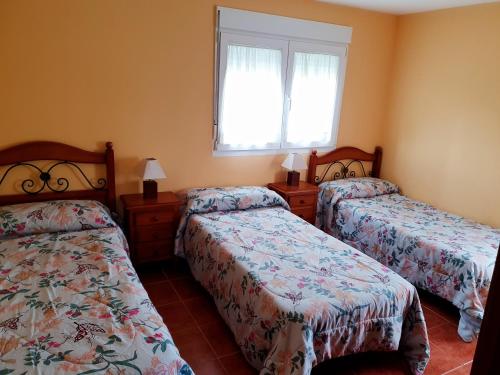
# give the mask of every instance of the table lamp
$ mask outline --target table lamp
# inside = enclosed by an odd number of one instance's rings
[[[143,177],[143,197],[146,199],[153,199],[157,198],[157,193],[158,193],[156,180],[165,179],[166,177],[165,173],[160,164],[155,158],[147,158],[146,160]]]
[[[289,170],[287,178],[287,185],[294,186],[299,186],[300,174],[297,170],[307,169],[307,166],[303,158],[300,154],[296,153],[290,153],[282,164],[281,166],[288,170]]]

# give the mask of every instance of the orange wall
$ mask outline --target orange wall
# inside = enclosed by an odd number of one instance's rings
[[[153,156],[158,158],[166,170],[169,179],[160,183],[160,189],[179,189],[203,185],[262,184],[282,178],[284,174],[280,166],[285,155],[242,157],[213,157],[211,151],[215,4],[219,5],[352,26],[353,34],[348,63],[338,145],[354,144],[369,150],[380,143],[388,96],[387,84],[391,72],[396,23],[394,16],[306,0],[160,0],[148,1],[126,0],[47,0],[43,1],[3,0],[0,4],[0,148],[24,141],[45,139],[65,142],[88,149],[102,147],[104,141],[112,140],[116,148],[118,193],[139,191],[138,166],[143,158]]]
[[[405,16],[398,18],[395,62],[387,124],[384,135],[384,159],[382,165],[382,174],[400,185],[406,194],[417,199],[429,202],[441,208],[500,228],[500,3]]]

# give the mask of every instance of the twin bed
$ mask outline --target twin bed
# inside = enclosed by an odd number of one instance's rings
[[[415,287],[384,266],[355,249],[328,235],[291,213],[286,202],[274,192],[260,187],[195,189],[188,192],[186,209],[180,224],[176,245],[176,254],[186,258],[194,276],[211,294],[221,315],[231,329],[246,359],[263,374],[308,374],[315,365],[328,359],[368,351],[402,351],[413,374],[422,374],[429,358],[429,346],[423,314]]]
[[[399,188],[390,182],[378,179],[380,170],[382,151],[378,147],[372,155],[351,147],[344,147],[318,157],[314,151],[309,160],[308,181],[320,185],[317,214],[317,227],[361,251],[390,268],[418,287],[452,302],[460,311],[459,334],[464,341],[471,341],[479,329],[482,318],[500,241],[500,230],[496,229],[438,210],[427,204],[413,200],[399,194]],[[373,162],[371,177],[367,177],[363,162]]]
[[[328,359],[367,351],[399,351],[405,356],[410,373],[423,374],[430,355],[426,327],[417,291],[411,282],[453,301],[463,312],[464,329],[473,329],[481,316],[495,254],[488,246],[498,246],[499,232],[439,212],[398,195],[394,184],[368,178],[337,181],[320,185],[319,224],[346,244],[290,213],[287,203],[275,193],[265,188],[254,187],[190,189],[176,240],[176,253],[186,258],[194,276],[212,295],[220,313],[231,329],[246,359],[262,374],[308,374],[315,365]],[[11,165],[0,179],[0,184],[14,167],[38,168],[42,190],[29,178],[20,185],[29,194],[0,197],[0,373],[80,373],[145,373],[192,374],[191,368],[181,358],[165,325],[149,299],[129,260],[125,238],[109,213],[115,205],[113,150],[109,143],[105,153],[91,153],[58,143],[38,142],[14,147],[0,152],[0,165]],[[332,177],[354,177],[348,166],[365,160],[373,162],[373,175],[379,176],[381,150],[369,155],[357,149],[341,150],[325,158],[311,157],[309,179],[315,181],[316,166],[323,163],[338,164],[340,159],[354,159]],[[61,163],[74,168],[92,188],[84,191],[66,191],[70,183],[64,178],[53,179],[50,174]],[[78,163],[106,164],[107,176],[93,184],[78,167]],[[32,160],[58,160],[50,169],[42,170]],[[449,243],[441,244],[442,235],[453,229]],[[423,233],[417,224],[423,224],[429,230]],[[470,245],[464,255],[459,246]],[[47,187],[51,193],[40,192]]]
[[[0,179],[0,185],[14,169],[32,169],[42,182],[35,184],[33,176],[20,184],[27,194],[0,196],[0,374],[192,374],[191,369],[180,356],[170,334],[161,317],[153,306],[130,261],[125,237],[110,215],[109,209],[115,206],[113,152],[111,144],[107,144],[106,153],[92,153],[65,145],[51,142],[35,142],[14,147],[0,152],[0,164],[9,166]],[[72,168],[92,188],[80,191],[67,191],[70,181],[63,177],[52,177],[61,165]],[[101,164],[106,166],[107,176],[93,184],[78,165],[82,163]],[[42,170],[33,160],[57,160],[55,164]],[[43,188],[53,191],[44,194]]]

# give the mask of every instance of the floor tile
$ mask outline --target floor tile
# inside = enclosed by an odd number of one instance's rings
[[[228,373],[232,375],[257,375],[258,371],[249,364],[241,353],[237,353],[232,355],[220,358],[220,361]]]
[[[222,319],[217,319],[210,323],[199,326],[201,330],[209,340],[212,338],[216,338],[216,340],[210,341],[215,352],[218,357],[225,356],[233,354],[238,353],[240,349],[236,342],[232,333],[225,323]]]
[[[176,259],[176,260],[165,263],[163,267],[163,272],[166,277],[170,280],[174,280],[179,278],[188,277],[192,277],[189,267],[185,260],[181,259]]]
[[[185,306],[183,302],[178,301],[159,307],[158,311],[163,318],[166,325],[171,333],[194,326],[196,324],[194,319]]]
[[[465,343],[459,336],[457,332],[457,327],[450,323],[427,329],[430,337],[430,341],[439,348],[448,352],[450,357],[453,357],[461,361],[456,364],[458,365],[463,364],[473,359],[474,354],[477,342],[476,340],[470,343]]]
[[[174,332],[172,334],[175,344],[178,348],[182,357],[190,364],[193,363],[215,359],[216,356],[211,347],[197,326],[193,326],[188,328]]]
[[[162,264],[146,264],[138,267],[137,270],[138,275],[141,282],[144,285],[157,282],[164,281],[167,279],[163,272]]]
[[[425,375],[441,375],[448,371],[457,367],[461,365],[461,363],[457,363],[457,359],[450,356],[448,352],[439,348],[431,342],[431,355],[430,360],[425,371]]]
[[[216,359],[209,360],[195,360],[190,362],[189,364],[195,373],[197,375],[227,375],[226,371],[222,364]]]
[[[178,278],[170,281],[182,300],[185,300],[198,297],[206,294],[206,292],[203,288],[194,278],[190,277],[185,277],[181,278]]]
[[[214,303],[205,297],[199,297],[188,300],[184,301],[184,302],[191,313],[194,317],[196,321],[199,325],[203,325],[221,320],[222,320]]]
[[[464,365],[458,368],[446,373],[446,375],[470,375],[470,374],[472,367],[472,362],[469,363]]]
[[[147,292],[150,298],[153,303],[157,308],[163,305],[174,302],[180,300],[177,294],[174,290],[169,281],[162,281],[164,282],[159,282],[147,284],[144,285]]]
[[[427,328],[428,329],[444,324],[449,323],[445,318],[431,310],[428,306],[423,306],[423,310]]]
[[[428,308],[445,319],[449,322],[453,324],[458,325],[459,317],[459,310],[449,302],[437,296],[433,295],[428,292],[419,289],[419,295],[421,302],[423,306]]]

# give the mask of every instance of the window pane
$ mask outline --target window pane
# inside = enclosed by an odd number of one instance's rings
[[[339,57],[331,55],[310,53],[295,52],[293,59],[293,74],[291,92],[291,106],[288,117],[287,143],[297,147],[318,146],[327,145],[331,140],[337,90],[337,74],[339,66]]]
[[[227,61],[220,112],[220,143],[232,149],[275,148],[279,147],[281,135],[283,104],[282,71],[282,59],[281,50],[232,45],[228,45]]]

